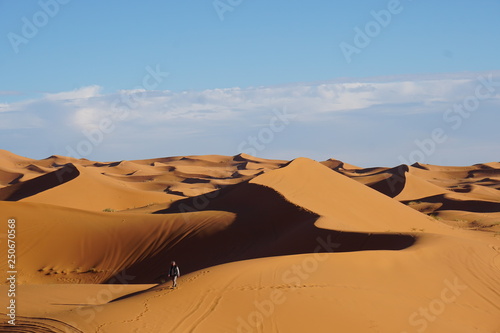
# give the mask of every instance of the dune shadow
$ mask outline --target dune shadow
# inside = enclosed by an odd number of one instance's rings
[[[481,213],[491,213],[500,211],[500,203],[498,202],[487,201],[479,200],[457,200],[450,198],[445,194],[444,194],[421,198],[420,201],[434,203],[441,203],[442,205],[439,209],[440,211],[447,210],[456,210],[472,212]]]
[[[317,228],[314,223],[321,216],[289,202],[273,189],[260,185],[245,182],[203,195],[178,201],[166,210],[157,211],[156,214],[169,214],[183,212],[184,223],[195,223],[194,217],[199,219],[199,215],[189,213],[196,211],[222,211],[235,213],[236,217],[232,224],[221,230],[213,232],[192,232],[172,241],[173,244],[156,255],[134,265],[126,269],[126,273],[135,277],[132,283],[157,283],[159,279],[168,269],[170,259],[178,262],[184,275],[189,273],[217,265],[237,261],[267,257],[313,253],[318,252],[342,252],[388,250],[401,250],[409,247],[415,243],[415,237],[410,235],[379,233],[347,232]]]
[[[69,163],[55,171],[35,178],[24,182],[20,182],[0,189],[0,200],[5,201],[17,201],[37,194],[58,186],[78,177],[80,173],[76,167],[73,164]]]
[[[111,300],[107,303],[112,303],[117,301],[129,298],[149,291],[157,287],[156,285],[155,285],[151,287],[143,290],[141,290],[127,294],[121,296]]]
[[[372,175],[377,175],[384,174],[388,177],[380,180],[368,185],[370,187],[375,190],[392,198],[396,197],[399,194],[403,191],[406,185],[406,174],[409,170],[408,166],[403,164],[393,168],[387,170],[383,170]]]

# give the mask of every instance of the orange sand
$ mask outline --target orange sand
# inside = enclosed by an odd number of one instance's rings
[[[33,160],[0,150],[0,198],[2,253],[6,253],[7,219],[16,218],[17,263],[17,326],[11,326],[3,313],[0,332],[407,332],[500,332],[500,163],[488,163],[465,167],[448,167],[420,165],[365,169],[331,159],[320,163],[306,158],[289,161],[262,159],[242,154],[232,157],[215,155],[176,157],[106,163],[53,156],[43,160]],[[165,280],[169,262],[174,259],[178,262],[182,274],[174,291]],[[6,310],[8,285],[6,279],[0,289],[2,308]],[[2,260],[0,270],[8,272],[7,263]]]

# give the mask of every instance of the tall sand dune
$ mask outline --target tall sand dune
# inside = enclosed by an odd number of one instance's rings
[[[464,167],[445,167],[419,164],[389,168],[359,168],[334,159],[322,162],[299,158],[292,161],[268,160],[243,154],[232,156],[211,155],[166,157],[134,161],[100,162],[54,156],[41,160],[28,159],[0,150],[0,216],[2,220],[16,219],[17,263],[17,326],[9,325],[3,309],[0,332],[246,332],[428,332],[489,333],[500,331],[500,181],[497,177],[500,163],[487,163]],[[166,275],[170,260],[176,260],[182,269],[178,288],[172,289]],[[6,304],[9,284],[5,282],[0,288],[2,304]],[[8,272],[7,261],[0,261],[0,269]],[[0,236],[5,240],[7,228],[3,226]],[[7,243],[2,241],[0,247],[7,254]]]

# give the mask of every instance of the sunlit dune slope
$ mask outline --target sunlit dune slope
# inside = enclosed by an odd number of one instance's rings
[[[1,309],[0,332],[84,332],[107,333],[138,332],[372,332],[490,333],[500,331],[500,228],[500,163],[495,162],[463,167],[447,167],[419,164],[389,168],[361,168],[333,159],[320,163],[303,157],[291,161],[269,160],[242,154],[234,156],[182,156],[130,161],[102,162],[54,156],[41,160],[33,160],[0,150],[0,216],[1,220],[16,219],[17,263],[17,326],[9,326]],[[179,262],[182,275],[177,289],[171,289],[165,275],[171,260]],[[3,283],[0,293],[6,296],[9,285]],[[0,271],[8,271],[5,260],[0,262]],[[7,253],[6,242],[0,242],[0,251]]]

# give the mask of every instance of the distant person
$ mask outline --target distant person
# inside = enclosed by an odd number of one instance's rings
[[[172,281],[172,286],[174,289],[177,285],[177,278],[180,277],[180,271],[178,266],[177,266],[175,261],[172,261],[171,264],[170,269],[169,267],[168,277],[170,277]]]

